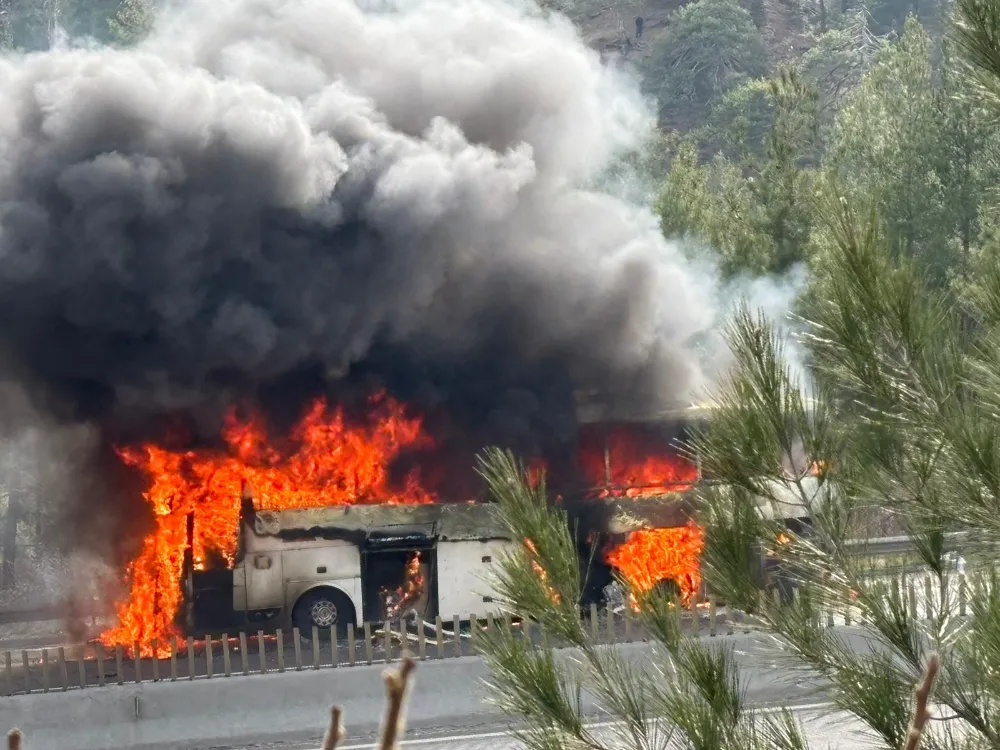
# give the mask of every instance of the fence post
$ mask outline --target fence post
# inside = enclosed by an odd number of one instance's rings
[[[454,645],[455,657],[462,657],[462,651],[460,635],[460,616],[456,614],[453,618]]]
[[[222,640],[223,658],[224,666],[224,677],[231,677],[231,662],[228,633],[222,633]]]
[[[170,677],[171,681],[176,681],[178,676],[177,663],[178,646],[176,636],[171,636],[170,643]]]
[[[967,577],[963,574],[959,574],[959,591],[958,595],[959,601],[959,615],[965,617],[967,613]]]
[[[709,608],[709,633],[710,637],[715,637],[717,634],[717,603],[714,597],[710,599]]]
[[[266,642],[263,630],[258,630],[257,634],[258,642],[259,668],[262,675],[267,674],[266,647]]]
[[[118,685],[124,685],[123,664],[123,651],[122,647],[119,643],[115,648],[116,678]]]
[[[105,657],[103,644],[99,642],[96,645],[96,656],[98,672],[98,683],[101,688],[105,685]]]
[[[214,659],[213,638],[211,634],[208,634],[205,639],[206,649],[206,678],[211,679],[214,675]]]
[[[925,611],[926,619],[929,620],[933,620],[934,616],[933,589],[930,576],[926,576],[924,580]]]
[[[158,639],[153,639],[151,645],[153,653],[152,666],[152,678],[155,683],[160,680],[159,672],[159,658]]]
[[[478,618],[475,613],[470,613],[469,621],[470,627],[470,653],[474,655],[477,653],[477,642]]]
[[[44,694],[49,692],[49,668],[48,650],[43,648],[41,653],[42,665],[42,684]]]
[[[293,637],[293,650],[295,658],[295,671],[302,671],[301,637],[301,633],[298,627],[293,627],[292,633]]]
[[[5,653],[5,694],[9,696],[14,693],[14,685],[12,665],[12,656],[10,650]]]
[[[187,655],[189,674],[188,680],[194,680],[195,676],[195,663],[194,644],[194,640],[192,636],[187,636]]]
[[[390,620],[386,620],[383,624],[384,647],[385,653],[384,660],[386,664],[391,663],[392,657],[392,643],[391,639],[392,629],[392,625]]]
[[[370,665],[373,663],[373,648],[370,622],[365,621],[363,625],[365,648],[367,664]]]
[[[607,625],[606,629],[608,641],[609,644],[615,644],[617,635],[613,603],[607,601],[606,610]]]
[[[596,602],[591,602],[590,607],[591,631],[591,638],[593,642],[597,642],[599,638],[599,627],[598,608]]]
[[[319,628],[313,624],[312,631],[312,645],[313,669],[320,669],[320,655]],[[337,644],[335,636],[335,626],[331,626],[331,648],[335,650]],[[334,666],[336,661],[334,657]]]
[[[521,621],[521,629],[522,639],[527,642],[527,646],[533,649],[534,645],[532,638],[533,638],[531,630],[531,621],[528,617],[524,616]]]
[[[141,669],[142,662],[141,661],[141,652],[139,642],[135,641],[133,645],[134,650],[133,655],[134,669],[135,667],[134,683],[139,684],[142,682]]]
[[[443,622],[441,616],[437,615],[435,618],[435,634],[437,649],[436,655],[438,659],[444,658],[443,633]]]
[[[68,690],[68,670],[65,655],[65,648],[61,646],[58,649],[58,662],[60,666],[62,681],[62,691],[65,692]]]
[[[347,627],[348,645],[348,662],[349,666],[355,666],[356,662],[355,628],[354,623],[348,623]]]
[[[31,693],[31,686],[30,669],[28,653],[26,650],[22,650],[22,662],[24,673],[25,692],[29,694]]]
[[[418,623],[417,627],[418,645],[418,655],[420,660],[422,661],[426,660],[426,644],[425,625],[422,619]]]
[[[77,661],[78,668],[79,686],[82,690],[87,685],[86,666],[86,643],[81,647],[78,660]]]
[[[278,669],[279,673],[284,673],[285,669],[283,630],[279,627],[276,631],[277,652],[278,664]]]
[[[249,665],[248,642],[247,636],[245,632],[241,630],[239,636],[242,672],[244,676],[249,676]]]

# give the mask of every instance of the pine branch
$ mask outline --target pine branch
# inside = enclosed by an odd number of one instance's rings
[[[923,729],[929,717],[928,705],[931,692],[939,667],[939,658],[937,654],[933,654],[929,659],[922,682],[916,692],[916,705],[913,720],[905,743],[904,750],[917,750]]]
[[[411,675],[417,666],[412,658],[405,657],[398,671],[385,671],[384,676],[387,688],[388,706],[385,723],[379,747],[383,750],[395,750],[403,733],[405,717],[405,705],[406,693]]]
[[[331,710],[331,720],[323,741],[322,750],[335,750],[338,744],[344,737],[344,731],[342,723],[342,708],[339,706],[334,706]]]
[[[21,731],[17,729],[13,729],[8,734],[7,740],[8,740],[7,744],[8,750],[20,750],[23,737]]]

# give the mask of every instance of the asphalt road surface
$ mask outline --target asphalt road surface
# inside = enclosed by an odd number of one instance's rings
[[[480,660],[422,662],[418,671],[411,701],[404,746],[422,750],[489,750],[520,746],[505,733],[510,723],[487,702],[482,680],[488,675]],[[828,705],[817,681],[799,669],[761,636],[738,635],[727,641],[734,647],[747,683],[747,697],[753,704],[767,711],[782,706],[793,707],[802,719],[813,748],[861,748],[865,743],[863,728],[847,715],[836,711]],[[330,702],[344,705],[347,737],[340,750],[359,750],[375,746],[382,710],[381,672],[368,668],[359,670],[331,691]],[[305,736],[293,732],[285,735],[246,739],[234,748],[240,750],[318,750],[322,738],[315,733]],[[584,710],[596,725],[598,735],[613,740],[615,730],[598,711],[595,703],[584,696]],[[455,711],[445,720],[425,721],[420,718],[428,701],[439,702],[453,702]],[[622,648],[628,658],[648,662],[650,655],[648,646],[636,644]],[[864,643],[859,631],[843,628],[844,632],[857,648]],[[187,745],[188,750],[208,750],[209,745]],[[444,693],[436,683],[440,679],[448,684]],[[421,689],[429,683],[433,685],[428,696]]]

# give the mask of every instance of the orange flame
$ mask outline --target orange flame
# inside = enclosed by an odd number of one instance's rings
[[[632,532],[624,543],[609,552],[605,560],[619,571],[635,592],[644,593],[651,590],[661,581],[672,580],[678,585],[683,603],[687,604],[701,585],[699,558],[704,546],[704,531],[692,521],[683,527],[659,529],[643,529]]]
[[[531,539],[525,539],[524,544],[528,551],[531,564],[533,570],[539,578],[543,586],[546,590],[549,598],[557,605],[560,601],[560,595],[548,584],[548,573],[541,564],[537,561],[537,549],[534,543]]]
[[[203,561],[210,550],[219,553],[231,564],[235,550],[243,483],[250,485],[258,509],[277,509],[363,503],[428,503],[435,498],[421,486],[418,474],[410,472],[402,487],[391,487],[389,467],[402,448],[428,445],[420,419],[408,417],[399,403],[381,393],[370,399],[371,415],[366,425],[348,424],[340,408],[330,409],[324,400],[317,400],[295,427],[285,450],[274,448],[259,417],[242,422],[231,414],[222,432],[228,451],[207,450],[175,452],[150,444],[118,450],[124,461],[139,468],[149,479],[149,489],[143,494],[155,517],[155,530],[145,539],[140,554],[129,566],[130,591],[128,599],[118,606],[118,625],[101,635],[105,645],[149,644],[155,638],[162,644],[175,632],[175,619],[181,605],[184,553],[187,541],[186,515],[195,513],[193,552],[194,560]]]
[[[421,570],[421,560],[419,552],[414,552],[404,569],[404,582],[396,591],[386,597],[386,608],[387,618],[391,620],[397,618],[411,604],[419,599],[424,590],[424,577]]]
[[[646,497],[690,489],[698,481],[698,468],[694,462],[660,440],[651,439],[628,426],[617,426],[607,433],[607,466],[603,445],[582,445],[579,454],[580,465],[585,475],[595,486],[601,488],[600,497]]]

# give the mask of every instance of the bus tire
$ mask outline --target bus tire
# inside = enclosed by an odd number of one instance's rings
[[[325,586],[312,589],[303,594],[295,604],[292,615],[292,624],[299,629],[300,636],[308,640],[312,638],[312,627],[318,628],[321,634],[328,635],[331,627],[335,628],[338,639],[346,635],[347,625],[355,623],[355,609],[349,597],[341,591]]]

